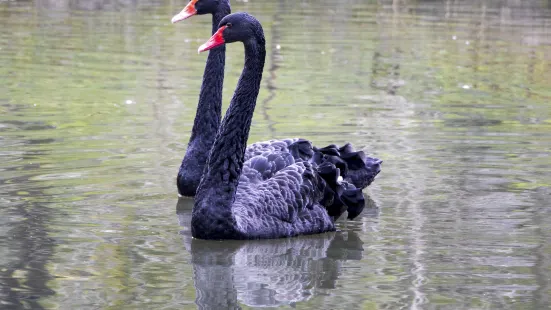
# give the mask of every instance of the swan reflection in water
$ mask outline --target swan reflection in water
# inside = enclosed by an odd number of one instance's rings
[[[201,309],[240,309],[240,303],[253,307],[272,307],[284,305],[293,305],[298,302],[308,300],[314,295],[327,294],[327,290],[335,288],[337,279],[341,273],[341,267],[344,260],[362,260],[363,243],[356,232],[349,230],[302,236],[291,238],[256,240],[231,240],[217,241],[196,239],[192,238],[190,228],[191,216],[194,200],[186,198],[180,198],[177,205],[177,214],[185,247],[191,254],[196,292],[196,304]],[[366,209],[363,216],[378,216],[373,201],[366,195]]]

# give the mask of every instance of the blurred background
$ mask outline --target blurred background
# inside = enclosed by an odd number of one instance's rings
[[[210,37],[211,17],[197,16],[172,26],[170,19],[188,2],[172,0],[0,0],[0,304],[2,309],[195,309],[245,309],[270,306],[306,309],[551,309],[551,1],[545,0],[346,0],[332,1],[244,0],[231,2],[233,12],[246,10],[261,20],[267,40],[267,61],[249,142],[300,136],[320,145],[351,143],[384,161],[382,173],[365,192],[369,205],[359,219],[339,222],[339,232],[316,236],[255,242],[207,242],[190,238],[189,221],[193,200],[177,198],[175,178],[189,138],[207,53],[198,55],[196,49]],[[227,47],[224,107],[228,104],[243,66],[243,48],[236,43]]]

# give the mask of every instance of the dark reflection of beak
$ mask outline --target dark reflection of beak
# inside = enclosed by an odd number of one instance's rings
[[[292,305],[310,299],[317,289],[332,289],[336,287],[336,281],[340,275],[342,262],[346,260],[361,260],[363,255],[363,242],[355,231],[351,230],[291,238],[281,239],[239,241],[235,240],[216,241],[195,239],[191,237],[190,225],[193,200],[180,198],[177,205],[178,221],[182,227],[181,233],[186,249],[191,252],[197,306],[201,309],[230,309],[241,308],[240,303],[252,307],[275,307],[285,305]]]

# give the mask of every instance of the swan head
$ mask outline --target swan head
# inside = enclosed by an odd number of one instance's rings
[[[260,23],[256,18],[249,14],[244,12],[238,12],[226,16],[220,21],[218,30],[216,32],[207,42],[199,47],[198,52],[206,51],[218,46],[226,43],[241,42],[245,43],[256,40],[256,43],[264,44],[264,37],[262,27]]]
[[[230,7],[229,0],[190,0],[189,2],[182,11],[174,16],[170,22],[175,23],[184,20],[194,15],[214,14],[218,13],[222,13],[226,15],[230,13]]]

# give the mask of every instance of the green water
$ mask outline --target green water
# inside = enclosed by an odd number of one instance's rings
[[[249,142],[299,136],[320,144],[349,142],[384,161],[383,172],[365,192],[370,206],[354,221],[340,221],[338,233],[290,239],[243,242],[207,242],[190,238],[189,223],[192,200],[177,199],[175,177],[191,131],[206,56],[195,51],[210,35],[210,18],[202,15],[172,26],[169,19],[183,8],[185,1],[165,0],[40,0],[0,2],[0,309],[245,309],[269,306],[302,309],[551,309],[551,1],[460,1],[360,1],[232,1],[233,11],[248,11],[262,22],[268,42],[268,58]],[[243,48],[237,44],[228,47],[224,100],[226,108],[243,65]]]

